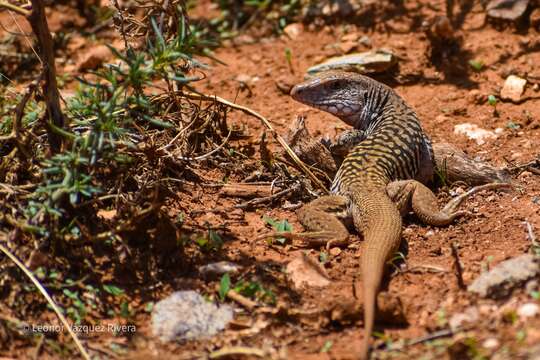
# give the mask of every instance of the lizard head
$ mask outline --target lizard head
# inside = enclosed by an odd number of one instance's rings
[[[323,110],[340,118],[347,123],[356,122],[367,102],[368,91],[373,87],[374,81],[364,76],[354,73],[342,71],[328,71],[319,74],[293,87],[290,93],[293,99],[304,104]]]

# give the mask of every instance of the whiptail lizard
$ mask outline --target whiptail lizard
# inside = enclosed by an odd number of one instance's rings
[[[301,238],[317,244],[348,243],[349,233],[342,221],[351,217],[355,227],[364,236],[364,246],[361,259],[361,266],[363,277],[364,319],[365,333],[361,356],[366,359],[369,354],[369,342],[374,325],[376,298],[383,274],[386,261],[399,248],[402,223],[401,215],[411,209],[425,223],[436,226],[443,226],[450,223],[457,217],[467,212],[455,210],[466,197],[480,190],[508,186],[508,184],[490,184],[477,187],[448,203],[443,209],[439,211],[435,195],[423,184],[432,177],[434,170],[434,159],[430,140],[423,131],[416,114],[392,89],[370,78],[354,73],[333,71],[320,74],[294,87],[290,94],[295,100],[333,114],[348,124],[364,132],[363,138],[347,155],[334,178],[331,189],[332,195],[323,196],[306,205],[297,212],[300,221],[309,232],[288,235],[293,238]]]

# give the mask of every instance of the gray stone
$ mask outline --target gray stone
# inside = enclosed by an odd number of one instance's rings
[[[153,310],[151,322],[153,334],[162,341],[180,341],[207,338],[212,336],[223,330],[226,326],[233,318],[233,310],[230,306],[224,305],[219,306],[208,301],[195,291],[179,291],[156,303]]]
[[[491,270],[480,275],[468,288],[468,290],[477,294],[482,297],[501,298],[509,295],[514,288],[521,285],[532,278],[540,276],[540,257],[529,254],[525,254],[509,260],[500,263]]]
[[[529,4],[529,0],[493,0],[489,2],[486,8],[488,16],[492,18],[507,20],[511,21],[515,21],[524,15]]]
[[[239,272],[241,268],[241,266],[232,262],[224,261],[217,262],[208,264],[198,267],[199,272],[202,276],[206,278],[222,276],[226,273],[235,274]]]

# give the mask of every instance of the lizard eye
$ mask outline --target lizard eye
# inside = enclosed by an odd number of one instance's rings
[[[340,87],[340,83],[337,81],[333,81],[335,82],[332,82],[330,86],[332,90],[338,90]]]

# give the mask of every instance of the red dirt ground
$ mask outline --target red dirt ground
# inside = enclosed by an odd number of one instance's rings
[[[469,53],[468,58],[462,55],[453,57],[438,71],[427,58],[430,43],[421,32],[388,33],[366,30],[354,25],[330,25],[313,31],[305,27],[295,40],[285,36],[256,39],[254,44],[234,45],[218,50],[215,55],[228,66],[214,64],[201,91],[224,97],[251,108],[266,116],[283,135],[297,114],[306,114],[308,127],[313,134],[334,136],[345,127],[339,120],[295,102],[276,87],[276,81],[285,81],[293,84],[302,80],[305,70],[325,57],[336,53],[333,48],[345,34],[356,33],[369,36],[374,48],[384,47],[393,50],[399,58],[398,77],[417,75],[419,80],[394,87],[417,112],[426,131],[434,141],[447,141],[457,145],[470,154],[499,165],[506,165],[508,160],[522,163],[535,159],[540,141],[540,92],[533,90],[530,82],[523,97],[530,98],[520,104],[498,103],[499,117],[494,116],[492,107],[485,100],[480,103],[476,99],[498,94],[506,76],[511,73],[539,80],[540,52],[526,50],[539,45],[538,32],[517,33],[512,27],[499,31],[488,25],[483,25],[485,15],[478,3],[467,16],[458,34],[463,37],[462,53]],[[467,334],[479,344],[488,338],[497,338],[502,345],[498,348],[509,347],[514,355],[531,345],[540,343],[540,318],[509,325],[502,320],[502,309],[514,308],[532,298],[520,291],[507,301],[497,302],[478,299],[458,287],[452,268],[451,242],[457,242],[466,285],[470,284],[485,267],[527,252],[531,245],[523,222],[528,220],[535,229],[540,229],[540,206],[532,200],[540,191],[537,177],[526,173],[519,177],[522,192],[483,194],[474,196],[464,207],[473,212],[475,217],[460,220],[447,228],[433,228],[408,220],[403,238],[408,245],[407,266],[435,265],[447,271],[443,273],[394,273],[388,285],[388,290],[399,295],[404,305],[409,325],[403,328],[380,327],[386,338],[394,340],[415,338],[436,330],[442,309],[448,316],[464,311],[468,306],[480,306],[481,318]],[[289,358],[305,359],[348,358],[347,354],[359,349],[362,325],[358,322],[351,326],[322,329],[318,331],[300,329],[296,323],[278,325],[254,338],[242,342],[247,345],[271,344],[276,347],[286,345]],[[246,225],[231,229],[238,239],[228,244],[231,254],[244,253],[258,262],[271,260],[284,264],[298,256],[299,250],[273,250],[264,243],[255,243],[253,239],[265,229],[260,216],[264,214],[289,219],[298,228],[294,213],[275,209],[246,215]],[[352,296],[351,289],[359,275],[358,248],[345,250],[325,264],[333,283],[331,287],[302,296],[297,306],[317,306],[340,295]],[[454,126],[466,122],[488,129],[503,128],[504,132],[499,138],[480,145],[453,132]],[[444,14],[442,1],[427,7],[427,2],[415,2],[404,6],[425,21]],[[427,358],[438,356],[436,346],[431,348],[422,345],[407,349],[407,353],[380,354],[381,358],[391,357],[412,358],[425,354]],[[230,117],[247,125],[255,137],[264,129],[257,121],[235,113]],[[465,72],[454,69],[468,67],[468,59],[482,60],[486,65],[483,71],[476,73],[470,68]],[[234,80],[240,73],[253,80],[249,85],[249,91],[239,91],[239,82]],[[412,21],[406,16],[395,16],[391,24],[408,29]],[[516,333],[525,328],[528,337],[522,342],[516,341]],[[333,341],[329,353],[318,353],[326,341]],[[286,48],[292,52],[292,72],[286,61]],[[220,199],[204,203],[206,207],[220,206]],[[511,130],[507,126],[510,121],[521,125],[518,130]],[[492,352],[478,345],[480,353],[489,356]],[[318,251],[311,250],[311,255],[317,258]],[[458,341],[464,334],[453,337]]]
[[[508,162],[525,163],[536,158],[540,147],[540,51],[540,35],[534,29],[519,32],[512,26],[499,30],[484,22],[485,14],[477,3],[456,32],[462,39],[461,52],[444,60],[438,69],[429,61],[430,42],[420,29],[408,31],[415,22],[433,19],[436,15],[444,15],[444,1],[416,1],[404,3],[406,13],[396,13],[386,24],[386,29],[380,24],[371,29],[339,19],[336,23],[318,28],[306,26],[294,40],[285,36],[250,37],[255,42],[234,40],[214,53],[227,67],[213,62],[206,79],[196,87],[202,92],[217,95],[253,109],[269,119],[280,134],[285,135],[294,118],[301,113],[307,115],[307,125],[312,134],[334,136],[347,127],[336,118],[295,102],[276,87],[277,81],[293,84],[301,81],[307,68],[334,53],[344,34],[356,33],[369,36],[374,48],[384,47],[392,50],[399,57],[399,70],[381,80],[391,85],[417,111],[425,130],[433,140],[451,142],[470,154],[500,166],[507,166]],[[418,338],[443,328],[451,316],[473,306],[479,308],[480,318],[468,330],[439,341],[424,342],[400,352],[377,351],[378,358],[495,358],[500,359],[527,358],[526,351],[540,342],[540,315],[528,320],[508,321],[508,314],[526,302],[538,302],[522,289],[515,292],[511,298],[499,301],[482,300],[459,288],[453,268],[452,243],[458,244],[465,285],[469,284],[483,271],[506,259],[528,252],[532,244],[527,235],[525,220],[540,234],[540,184],[536,175],[526,172],[518,177],[521,190],[503,193],[479,193],[462,206],[474,214],[442,229],[425,226],[414,218],[406,218],[403,239],[408,249],[405,262],[408,268],[433,266],[443,270],[438,272],[420,271],[393,272],[386,283],[387,290],[401,299],[408,325],[401,326],[378,324],[386,343]],[[262,283],[272,289],[283,307],[303,309],[330,308],[332,304],[355,296],[353,290],[361,285],[359,262],[362,241],[358,236],[349,248],[333,252],[325,266],[332,281],[329,287],[320,290],[292,291],[280,269],[304,251],[317,260],[320,251],[268,245],[264,240],[256,241],[256,237],[269,230],[262,219],[263,215],[289,220],[296,230],[301,229],[293,211],[284,210],[278,202],[272,207],[249,211],[238,210],[233,214],[204,211],[225,209],[244,200],[220,197],[217,190],[200,185],[179,194],[181,201],[171,200],[169,215],[176,216],[181,210],[187,214],[186,225],[195,228],[204,228],[205,222],[226,228],[228,241],[220,258],[245,264],[259,275]],[[279,350],[288,359],[346,359],[359,350],[363,327],[361,320],[326,325],[301,323],[295,320],[245,312],[239,317],[249,329],[257,320],[270,323],[259,332],[243,336],[231,329],[208,342],[193,342],[179,345],[161,344],[150,336],[149,315],[140,313],[136,319],[138,334],[128,342],[128,358],[192,358],[226,345],[240,345]],[[498,102],[496,117],[486,99],[489,94],[498,95],[508,73],[523,76],[529,80],[522,103]],[[466,122],[488,129],[503,128],[503,132],[498,138],[479,145],[461,135],[454,135],[454,126]],[[232,124],[245,124],[254,144],[265,129],[258,120],[233,110],[228,118]],[[165,291],[189,288],[210,292],[217,283],[191,278],[178,278],[177,287]],[[208,1],[201,1],[191,18],[212,12]],[[470,59],[482,60],[486,67],[477,73],[467,64]],[[226,169],[218,169],[203,176],[209,180],[220,180]],[[482,347],[483,341],[491,338],[499,340],[495,349]],[[247,75],[249,91],[236,80],[239,75]],[[286,63],[286,48],[292,52],[292,68]],[[320,351],[330,340],[332,344],[327,352]],[[518,129],[508,128],[510,122],[520,125]],[[275,142],[270,146],[278,152],[280,146]]]

